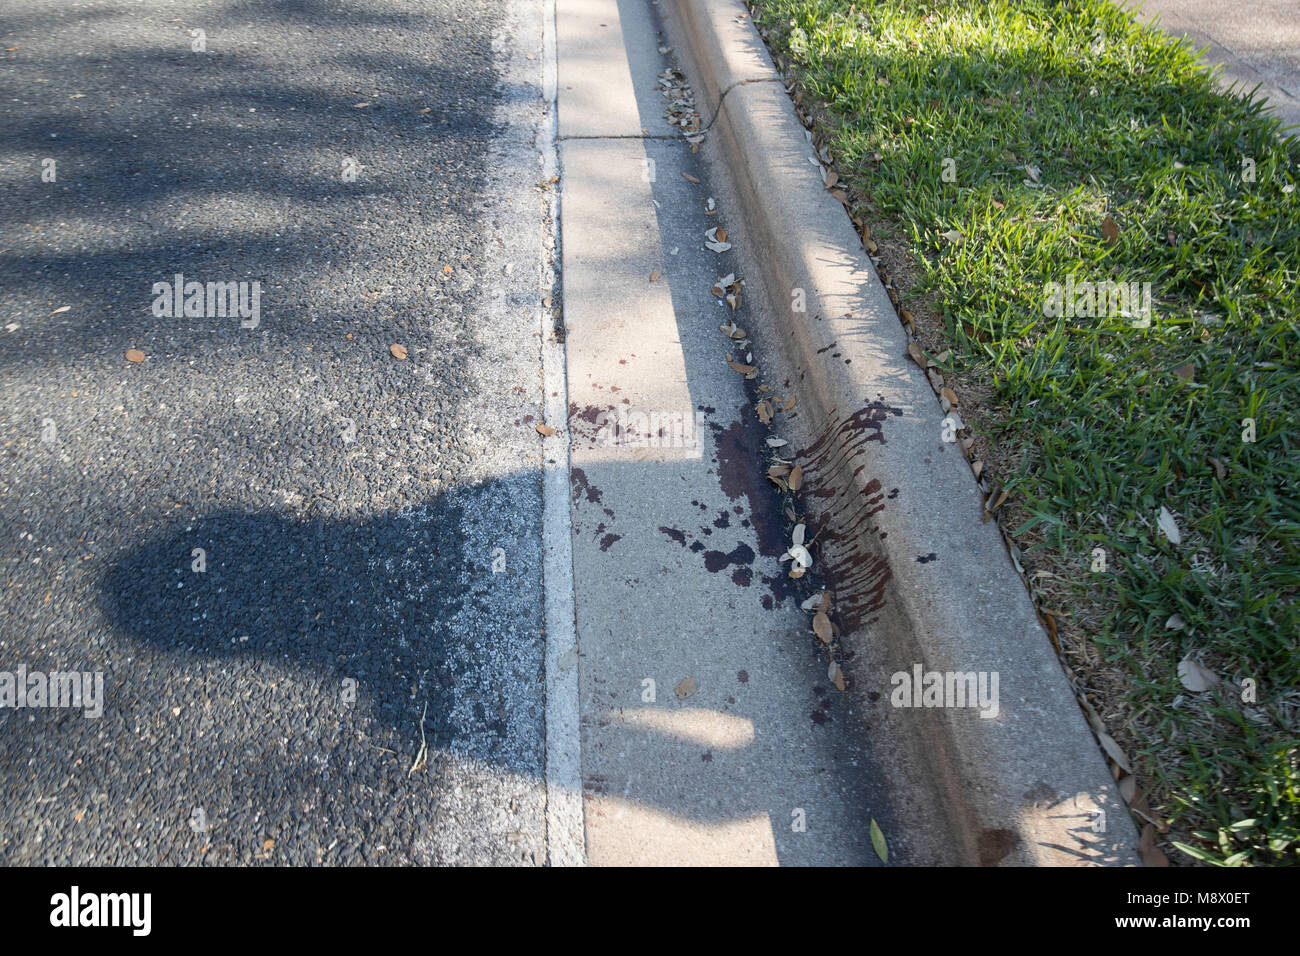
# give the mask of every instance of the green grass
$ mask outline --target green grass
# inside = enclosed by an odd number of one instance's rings
[[[992,440],[1027,447],[1016,473],[1001,475],[1027,519],[1014,533],[1090,613],[1089,640],[1120,700],[1103,700],[1108,722],[1117,722],[1154,807],[1186,835],[1183,862],[1274,866],[1300,862],[1299,733],[1300,455],[1296,455],[1300,344],[1296,332],[1300,263],[1300,144],[1282,139],[1257,100],[1221,95],[1190,53],[1103,1],[753,0],[752,10],[773,51],[792,66],[805,102],[819,105],[819,126],[845,183],[888,222],[919,263],[915,294],[942,312],[961,375],[993,388]],[[1124,315],[1093,318],[1043,315],[1044,285],[1083,279],[1151,283],[1154,313],[1145,329]],[[1189,652],[1230,683],[1227,691],[1189,694],[1179,684],[1177,664]],[[1162,505],[1176,516],[1183,542],[1175,547],[1155,529]],[[1106,548],[1108,571],[1091,572],[1091,551]],[[1102,236],[1107,216],[1121,229],[1113,244]],[[1242,701],[1242,680],[1255,681],[1257,701]],[[1255,421],[1255,441],[1242,440],[1247,417]],[[1180,631],[1165,626],[1175,613],[1187,623]],[[1038,184],[1027,184],[1026,165],[1038,168]],[[1191,363],[1190,381],[1173,371]]]

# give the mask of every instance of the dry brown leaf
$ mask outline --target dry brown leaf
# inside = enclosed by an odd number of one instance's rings
[[[1104,732],[1098,732],[1098,738],[1106,754],[1127,773],[1132,773],[1132,767],[1127,757],[1116,741],[1108,734]]]
[[[813,630],[816,635],[822,643],[829,645],[832,637],[831,632],[831,623],[829,618],[823,611],[818,611],[814,616],[812,624]]]
[[[755,367],[750,365],[746,365],[732,360],[729,364],[732,369],[738,373],[747,375],[755,371]]]
[[[723,243],[727,241],[727,235],[725,229],[722,227],[717,227],[715,232],[716,242]]]
[[[1170,867],[1171,863],[1167,856],[1155,843],[1156,827],[1148,821],[1143,827],[1138,846],[1141,858],[1145,866],[1160,867]]]
[[[959,406],[958,397],[952,389],[946,386],[945,386],[940,389],[940,394],[954,407]]]
[[[538,423],[535,427],[537,432],[546,437],[551,437],[557,434],[557,430],[543,423]]]
[[[391,355],[395,358],[401,360],[407,358],[408,352],[404,346],[399,344],[391,344],[389,350]]]
[[[134,348],[126,350],[125,355],[126,360],[135,363],[143,362],[145,358],[145,354],[137,349]]]
[[[795,405],[797,400],[795,396],[792,395],[784,404],[782,407],[782,410],[787,411],[791,410]]]
[[[661,270],[655,268],[651,273],[649,278],[650,282],[657,282],[662,275]]]
[[[433,110],[427,107],[418,111],[418,115],[423,115],[427,114]]]
[[[1220,678],[1212,671],[1190,657],[1186,657],[1178,666],[1177,671],[1182,686],[1193,693],[1200,693],[1211,689],[1220,682]]]
[[[924,369],[927,365],[926,357],[924,351],[918,343],[910,342],[907,347],[908,354],[914,362]]]
[[[1195,365],[1192,363],[1188,363],[1174,369],[1174,374],[1179,378],[1185,381],[1192,381],[1195,373]]]
[[[765,399],[756,406],[756,412],[757,416],[762,423],[766,425],[772,422],[774,414],[771,403]]]
[[[770,467],[768,473],[769,477],[783,477],[788,475],[792,472],[790,466],[782,464],[775,464]]]
[[[800,490],[802,484],[803,470],[801,465],[796,465],[790,474],[788,481],[789,486],[792,491],[796,491]]]
[[[702,180],[688,173],[683,172],[681,174],[684,179],[694,184],[700,184]]]
[[[1111,217],[1107,216],[1103,221],[1101,227],[1103,237],[1107,244],[1112,244],[1118,239],[1120,232],[1119,226]]]
[[[686,699],[698,691],[698,682],[692,677],[686,677],[675,686],[675,694],[680,699]]]
[[[837,662],[832,661],[828,668],[828,677],[840,692],[844,691],[846,687],[846,682],[841,669]]]
[[[915,326],[913,314],[908,310],[904,309],[900,311],[900,316],[903,321],[909,330],[913,330]]]
[[[57,309],[50,314],[53,315],[64,313],[70,310],[71,306],[65,306]]]
[[[1216,478],[1221,481],[1227,476],[1226,468],[1220,460],[1214,457],[1208,459],[1213,466],[1216,474]]]
[[[269,838],[264,841],[263,846],[263,850],[268,852],[274,848],[275,844],[275,840]]]

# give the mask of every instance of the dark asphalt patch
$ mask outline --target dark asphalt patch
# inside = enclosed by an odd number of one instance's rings
[[[538,411],[532,244],[517,237],[543,224],[531,181],[494,172],[490,158],[500,139],[523,135],[500,124],[503,96],[535,101],[538,92],[502,75],[492,39],[508,29],[508,0],[349,5],[318,2],[225,3],[193,11],[155,1],[72,10],[44,1],[0,17],[10,47],[3,59],[6,202],[0,210],[0,446],[1,668],[103,670],[108,703],[98,721],[67,710],[0,710],[0,861],[7,863],[525,863],[545,860],[539,487],[535,435],[511,445],[499,424]],[[261,321],[248,329],[236,318],[155,318],[152,286],[179,273],[198,282],[260,282]],[[425,710],[428,764],[413,773]],[[521,256],[515,280],[503,280],[501,260]],[[56,159],[57,180],[41,181],[42,158]],[[195,29],[205,30],[206,53],[191,50]],[[194,548],[205,550],[206,570],[193,571]]]

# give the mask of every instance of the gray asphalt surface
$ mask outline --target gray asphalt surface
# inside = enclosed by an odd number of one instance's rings
[[[0,709],[0,862],[7,864],[541,863],[545,861],[539,471],[538,287],[544,207],[533,140],[540,104],[539,14],[509,0],[192,2],[32,0],[0,11],[0,183],[0,570],[0,669],[103,671],[107,701],[99,720],[70,709]],[[179,272],[191,281],[261,282],[261,319],[154,317],[152,287]],[[425,710],[428,763],[414,771]],[[41,181],[44,158],[56,160],[57,181]],[[206,571],[193,571],[195,548],[206,552]]]

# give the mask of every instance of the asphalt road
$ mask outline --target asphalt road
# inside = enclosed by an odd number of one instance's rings
[[[0,13],[0,182],[0,570],[0,670],[103,672],[105,705],[98,719],[71,708],[0,708],[0,864],[542,863],[545,859],[540,491],[538,283],[545,202],[533,144],[542,93],[539,14],[509,0],[191,2],[30,0]],[[261,283],[257,316],[155,316],[155,285],[179,274],[188,281]]]

